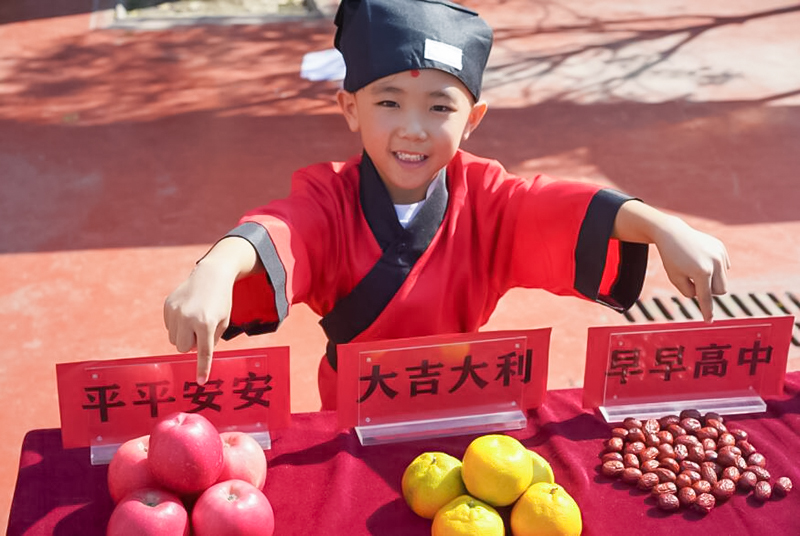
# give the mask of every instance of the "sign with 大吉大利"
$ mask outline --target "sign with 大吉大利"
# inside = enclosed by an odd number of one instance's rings
[[[344,427],[442,419],[454,422],[463,416],[492,414],[492,408],[513,408],[519,413],[542,404],[546,389],[550,328],[534,330],[506,331],[440,335],[339,345],[338,410],[339,424]]]

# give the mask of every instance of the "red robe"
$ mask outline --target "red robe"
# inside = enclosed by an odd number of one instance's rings
[[[539,288],[561,295],[581,296],[623,311],[635,302],[643,283],[647,252],[647,245],[620,243],[611,238],[616,211],[631,197],[594,185],[539,176],[529,180],[511,175],[497,162],[458,151],[446,169],[447,185],[440,225],[431,231],[432,240],[406,268],[403,282],[364,330],[335,342],[362,341],[475,331],[487,322],[503,293],[514,287]],[[323,318],[371,271],[386,247],[385,232],[403,233],[386,191],[370,164],[362,169],[360,155],[344,163],[317,164],[295,172],[289,196],[249,212],[229,235],[245,237],[254,245],[267,273],[250,276],[235,283],[231,324],[224,337],[229,338],[243,332],[250,335],[275,331],[293,303],[305,303]],[[323,409],[336,407],[336,372],[324,357],[318,370]],[[402,254],[407,244],[403,240],[394,248]]]

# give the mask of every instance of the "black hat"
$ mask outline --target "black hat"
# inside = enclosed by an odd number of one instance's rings
[[[342,52],[346,66],[344,89],[353,92],[380,78],[406,70],[433,68],[447,72],[459,78],[478,101],[480,94],[483,74],[492,44],[492,31],[488,25],[475,11],[445,0],[342,0],[335,18],[337,29],[333,45]]]

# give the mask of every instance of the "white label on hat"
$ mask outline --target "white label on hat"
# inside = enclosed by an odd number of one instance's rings
[[[462,70],[462,49],[442,42],[426,39],[425,41],[424,58],[430,60],[440,62],[459,70]]]

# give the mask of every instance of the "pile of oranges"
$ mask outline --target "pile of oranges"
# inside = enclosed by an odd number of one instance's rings
[[[581,512],[576,502],[555,480],[550,464],[541,455],[527,448],[515,438],[500,434],[489,434],[477,438],[470,443],[461,460],[444,452],[425,452],[413,460],[405,469],[401,486],[405,501],[415,513],[432,521],[431,536],[505,536],[506,526],[497,508],[510,508],[509,522],[512,536],[579,536],[582,530]]]

